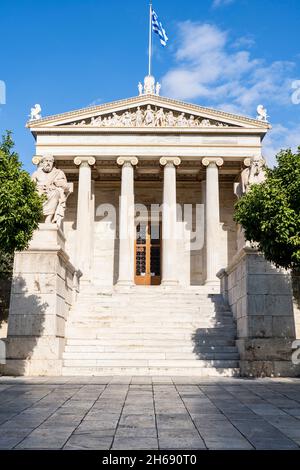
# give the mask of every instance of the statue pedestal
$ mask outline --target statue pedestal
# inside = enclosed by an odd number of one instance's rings
[[[300,365],[292,362],[293,343],[296,338],[296,312],[293,308],[293,298],[291,277],[289,272],[277,268],[266,260],[255,248],[244,247],[226,270],[222,270],[218,275],[221,280],[221,290],[224,297],[228,302],[231,308],[237,324],[237,344],[240,355],[240,369],[243,376],[261,377],[266,376],[300,376]]]
[[[78,289],[78,273],[70,262],[65,250],[65,238],[61,230],[54,224],[40,224],[39,229],[35,232],[29,247],[26,251],[19,252],[15,254],[7,339],[7,360],[3,372],[8,375],[61,375],[62,361],[62,355],[65,343],[65,325],[68,313]]]

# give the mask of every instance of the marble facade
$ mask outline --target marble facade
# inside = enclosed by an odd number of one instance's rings
[[[53,256],[65,259],[65,269],[80,280],[81,289],[112,292],[116,289],[131,289],[135,285],[136,269],[135,237],[137,221],[142,219],[141,212],[135,212],[141,204],[144,210],[152,212],[161,224],[161,241],[160,280],[161,288],[180,290],[198,287],[208,293],[220,293],[220,273],[236,262],[243,248],[240,231],[233,220],[234,204],[237,199],[237,186],[245,187],[243,178],[252,162],[262,161],[261,143],[270,126],[266,122],[206,108],[163,97],[151,93],[124,100],[31,121],[27,125],[36,140],[36,154],[33,160],[37,166],[42,158],[50,155],[54,157],[56,168],[63,171],[73,190],[67,200],[62,226],[64,241],[63,249],[57,248]],[[65,306],[63,314],[57,315],[65,320],[68,311],[74,303],[78,286],[77,282],[58,295]],[[57,359],[55,369],[58,374],[61,366],[61,351],[64,347],[64,332],[55,330],[51,331],[54,343],[60,342],[55,350]],[[13,355],[14,333],[9,328],[10,364],[7,370],[14,370],[14,365],[27,360],[24,354],[17,358]],[[181,217],[190,206],[192,215],[191,224]],[[198,245],[193,245],[192,232],[196,233]],[[231,309],[235,309],[234,301],[230,298]],[[267,368],[267,374],[272,374],[272,367]],[[35,251],[32,245],[27,253]],[[240,352],[246,345],[240,343]],[[47,239],[43,250],[47,252]],[[9,322],[15,321],[12,313]],[[294,337],[291,331],[289,341]]]

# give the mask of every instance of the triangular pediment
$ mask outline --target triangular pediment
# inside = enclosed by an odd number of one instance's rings
[[[103,128],[107,129],[118,128],[172,128],[198,129],[207,128],[255,128],[266,131],[270,127],[268,123],[245,117],[171,99],[154,95],[143,95],[137,97],[82,109],[27,122],[27,127],[33,129],[38,130],[38,128],[92,128]]]

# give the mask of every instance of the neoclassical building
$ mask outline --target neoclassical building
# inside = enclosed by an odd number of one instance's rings
[[[27,125],[35,140],[36,154],[33,159],[40,173],[48,156],[65,176],[64,189],[51,193],[63,209],[58,224],[54,216],[41,224],[26,252],[16,254],[7,344],[7,373],[24,374],[81,375],[122,374],[145,375],[151,374],[248,375],[295,374],[296,370],[291,361],[292,343],[296,336],[296,324],[290,285],[285,274],[268,264],[256,250],[247,245],[233,218],[235,201],[261,173],[263,139],[271,126],[265,120],[236,115],[160,96],[147,86],[135,97],[29,121]],[[274,353],[275,343],[282,353]]]

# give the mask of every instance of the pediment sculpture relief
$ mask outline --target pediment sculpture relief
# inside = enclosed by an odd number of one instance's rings
[[[64,217],[66,202],[68,197],[72,191],[72,184],[68,183],[65,175],[62,170],[55,168],[54,163],[54,156],[48,155],[41,158],[39,162],[38,168],[32,175],[32,180],[36,182],[37,190],[40,195],[45,195],[46,199],[43,204],[43,214],[45,219],[44,222],[56,224],[60,228]]]
[[[192,115],[192,114],[176,112],[171,110],[167,110],[163,108],[152,108],[150,104],[145,107],[138,107],[133,110],[131,109],[121,113],[115,113],[93,117],[88,120],[77,121],[70,124],[72,126],[111,127],[229,127],[228,124]]]

